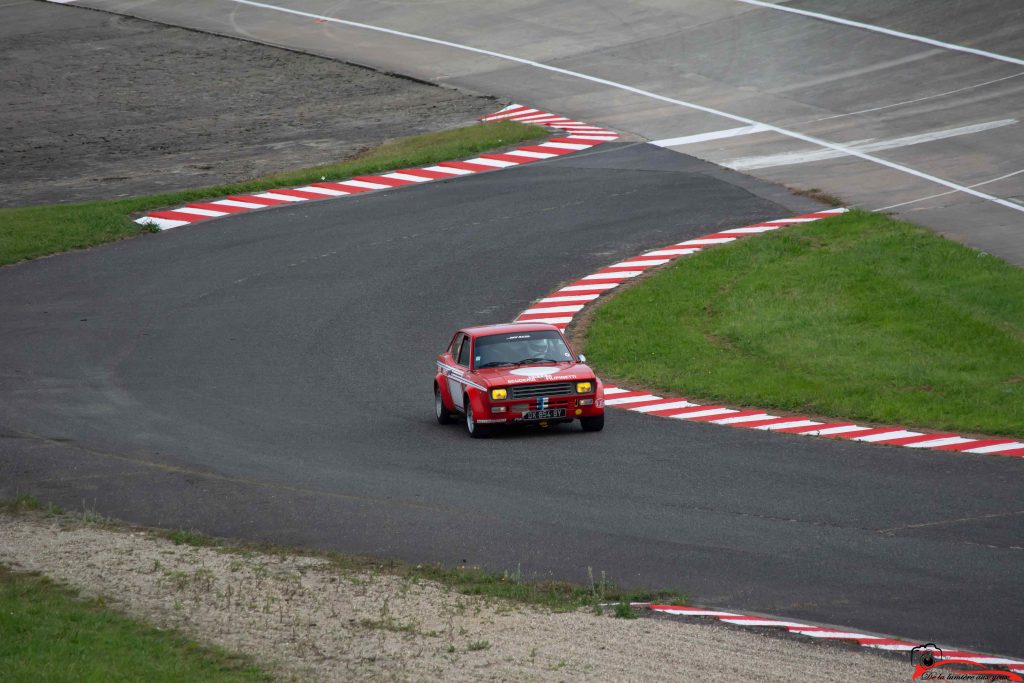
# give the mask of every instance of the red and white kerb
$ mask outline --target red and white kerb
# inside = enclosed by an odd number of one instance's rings
[[[529,145],[498,154],[482,154],[478,157],[460,161],[448,161],[425,167],[405,169],[377,175],[358,176],[347,180],[319,182],[300,187],[276,189],[247,195],[229,196],[215,201],[192,203],[169,210],[151,211],[134,222],[166,230],[227,215],[294,203],[359,194],[497,170],[573,153],[618,138],[617,134],[602,128],[520,105],[511,105],[495,113],[484,117],[480,121],[488,122],[508,119],[564,131],[567,135],[552,138],[537,145]]]
[[[742,409],[702,404],[678,397],[663,397],[622,387],[605,386],[606,405],[667,418],[711,423],[735,427],[933,450],[1023,457],[1024,441],[1011,438],[972,438],[950,433],[926,433],[895,427],[867,427],[848,422],[824,422],[798,416],[778,416],[761,409]],[[725,230],[670,245],[611,265],[566,286],[539,300],[517,317],[516,322],[547,322],[564,330],[589,303],[649,269],[661,266],[681,257],[692,255],[710,247],[797,224],[816,221],[843,213],[848,209],[837,208]]]
[[[908,652],[920,644],[905,640],[861,633],[851,629],[838,629],[761,616],[753,616],[696,607],[635,603],[657,612],[681,617],[698,618],[708,618],[743,627],[767,627],[784,629],[792,634],[821,639],[852,641],[864,647],[894,651]],[[936,659],[967,659],[981,664],[1002,666],[1018,673],[1024,673],[1024,661],[1018,659],[959,650],[952,648],[943,648],[943,654]]]

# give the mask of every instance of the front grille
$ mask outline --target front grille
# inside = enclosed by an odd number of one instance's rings
[[[515,386],[511,387],[509,396],[513,399],[519,399],[540,397],[572,395],[574,393],[572,382],[560,382],[556,383],[546,383]]]

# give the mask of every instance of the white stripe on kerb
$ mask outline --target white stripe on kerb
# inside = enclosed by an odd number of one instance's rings
[[[624,268],[635,267],[649,267],[662,265],[669,262],[672,259],[653,259],[649,260],[641,260],[626,262],[621,262],[608,267],[611,268],[616,268],[620,267]]]
[[[1016,442],[1011,443],[985,446],[966,450],[963,452],[974,453],[992,453],[1019,448],[1024,448],[1024,443]]]
[[[704,416],[733,414],[740,411],[723,408],[718,408],[716,409],[709,409],[680,415],[670,416],[671,418],[678,419],[691,419],[697,417],[704,417]]]
[[[554,157],[559,155],[553,153],[543,153],[520,150],[517,149],[504,152],[504,154],[515,156],[520,156],[528,158],[545,159]]]
[[[391,187],[390,185],[356,180],[344,180],[341,184],[352,185],[357,187],[361,187],[369,189],[383,189]]]
[[[590,280],[608,280],[625,279],[638,276],[643,272],[641,271],[619,271],[621,272],[609,273],[598,273],[581,278],[585,281]]]
[[[977,440],[961,437],[947,437],[923,442],[919,442],[911,444],[905,444],[905,447],[914,448],[934,448],[942,446],[959,444],[971,442]]]
[[[806,427],[819,425],[824,423],[808,420],[798,420],[759,426],[753,428],[760,430],[771,431],[787,428]]]
[[[647,394],[640,396],[606,399],[606,405],[623,405],[625,404],[642,402],[652,400],[658,400],[662,397]]]
[[[419,183],[428,182],[432,179],[421,176],[406,174],[399,172],[392,172],[381,175],[382,177],[393,178],[391,179],[410,181]]]
[[[532,318],[529,320],[519,321],[526,323],[540,323],[553,324],[568,323],[572,321],[572,317],[547,317],[543,318]]]
[[[537,61],[430,37],[342,19],[250,0],[231,0],[235,3],[363,29],[488,56],[591,82],[658,101],[718,116],[749,125],[765,125],[767,129],[788,137],[837,151],[971,195],[1011,209],[1018,212],[1024,212],[1024,206],[953,182],[846,146],[777,126],[767,124],[742,116],[695,103],[662,95],[622,83],[542,63]]]
[[[738,625],[753,626],[766,626],[789,627],[808,628],[809,624],[769,619],[754,619],[734,618],[722,617],[721,621]]]
[[[535,308],[528,309],[522,312],[519,316],[530,314],[563,313],[572,313],[577,312],[583,309],[584,305],[570,305]]]
[[[263,192],[265,193],[254,194],[253,196],[269,199],[279,200],[291,202],[298,202],[307,201],[306,198],[297,197],[289,195],[278,194],[271,192]]]
[[[229,212],[217,211],[198,208],[193,208],[188,206],[184,206],[173,210],[177,212],[192,214],[207,217],[218,217],[228,215]]]
[[[318,194],[322,194],[326,196],[340,196],[349,194],[349,193],[333,189],[309,186],[303,186],[295,189],[302,191]]]
[[[583,291],[597,289],[611,289],[617,287],[619,283],[593,283],[595,284],[581,285],[576,285],[564,287],[557,291],[561,292]]]
[[[235,200],[223,199],[212,202],[214,204],[250,209],[256,209],[265,208],[265,205]]]
[[[614,387],[605,388],[604,393],[607,395],[612,395],[622,393],[628,393],[630,390]]]
[[[436,166],[425,167],[423,170],[427,170],[442,173],[453,175],[462,175],[473,174],[474,171],[459,168]]]
[[[718,420],[711,421],[712,423],[721,425],[738,424],[746,422],[756,421],[768,419],[773,419],[777,416],[770,415],[765,413],[759,413],[761,414],[736,417],[728,417]]]
[[[672,147],[728,138],[762,132],[769,130],[766,126],[759,124],[686,136],[652,141],[650,144],[661,147]]]
[[[512,162],[501,160],[491,159],[475,158],[467,160],[467,163],[477,164],[499,168],[518,165],[516,162]]]
[[[600,294],[587,294],[583,295],[553,296],[540,299],[539,302],[547,303],[550,302],[582,302],[591,301],[599,298]]]
[[[645,253],[643,256],[679,256],[692,254],[702,250],[698,248],[680,248],[678,249],[667,249],[657,250]]]
[[[860,437],[854,437],[851,439],[855,441],[872,442],[879,442],[908,437],[921,436],[923,433],[895,429],[884,433],[868,435]]]
[[[828,428],[815,431],[816,434],[821,436],[834,435],[867,430],[870,428],[852,425],[844,426]]]
[[[648,406],[641,406],[629,409],[633,411],[645,413],[660,410],[664,410],[680,408],[696,407],[698,405],[685,400],[673,401],[670,400],[664,403],[655,404]]]
[[[538,146],[572,150],[589,149],[592,145],[555,142],[545,142]]]

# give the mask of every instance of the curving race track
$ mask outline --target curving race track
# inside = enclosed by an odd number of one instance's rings
[[[509,320],[537,297],[615,260],[711,231],[810,211],[818,207],[775,187],[651,145],[609,143],[591,151],[508,170],[365,195],[276,208],[0,270],[0,450],[3,466],[0,497],[26,491],[68,506],[87,505],[136,522],[410,559],[472,563],[583,580],[589,566],[631,585],[678,586],[699,601],[1021,655],[1023,599],[1018,459],[901,450],[673,421],[616,411],[600,435],[566,428],[515,432],[482,443],[434,423],[429,398],[433,356],[458,325]]]

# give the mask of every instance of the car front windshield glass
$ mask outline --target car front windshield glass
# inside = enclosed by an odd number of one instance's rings
[[[485,336],[475,339],[474,367],[478,369],[532,363],[569,362],[573,360],[572,355],[562,338],[557,332],[549,330],[517,332]]]

